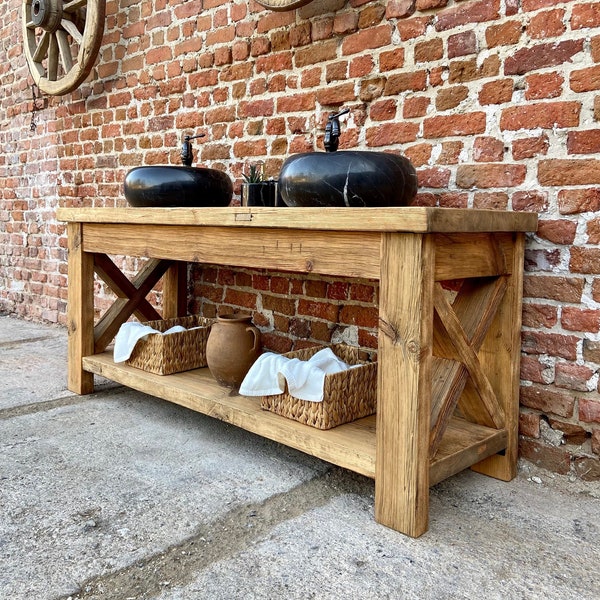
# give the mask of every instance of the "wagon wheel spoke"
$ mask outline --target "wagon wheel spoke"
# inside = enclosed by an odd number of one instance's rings
[[[86,5],[88,0],[72,0],[72,1],[64,3],[63,8],[63,12],[71,13],[74,12],[80,8],[82,8]]]
[[[105,0],[23,0],[23,30],[24,48],[29,68],[35,82],[42,91],[51,95],[59,95],[69,93],[75,89],[86,79],[93,67],[100,47],[104,28]]]
[[[40,62],[47,57],[48,53],[48,49],[50,41],[50,35],[48,32],[44,32],[36,49],[33,55],[33,60],[36,62]]]
[[[61,27],[72,36],[73,39],[80,45],[83,41],[83,35],[72,21],[65,19],[61,19]]]
[[[65,31],[57,31],[56,36],[60,53],[60,56],[63,67],[66,72],[70,71],[73,66],[73,62],[71,54],[71,50],[69,44],[68,37]]]
[[[48,65],[47,69],[48,73],[48,79],[51,81],[56,81],[58,70],[58,46],[57,42],[56,35],[50,37],[50,42],[48,50]]]

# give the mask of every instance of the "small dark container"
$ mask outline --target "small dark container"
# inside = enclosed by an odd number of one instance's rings
[[[250,183],[246,183],[242,184],[241,193],[241,202],[243,206],[277,206],[281,204],[278,200],[278,185],[276,181],[269,181]]]
[[[215,169],[179,166],[160,166],[145,166],[133,168],[127,173],[124,184],[125,197],[130,205],[134,207],[224,207],[230,204],[233,193],[233,183],[227,174]]]
[[[284,202],[289,206],[317,207],[321,206],[342,207],[378,207],[407,206],[417,194],[417,174],[411,162],[405,157],[388,153],[364,151],[338,151],[302,153],[289,157],[284,163],[279,175],[279,189]]]

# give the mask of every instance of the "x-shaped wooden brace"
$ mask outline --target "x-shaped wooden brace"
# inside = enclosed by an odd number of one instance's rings
[[[507,289],[507,280],[505,276],[465,280],[453,303],[450,303],[440,283],[436,283],[434,289],[434,321],[432,397],[436,403],[432,407],[430,441],[430,456],[434,456],[438,448],[447,425],[457,405],[467,420],[496,429],[503,429],[505,422],[504,412],[488,379],[482,368],[477,355]]]
[[[99,276],[113,291],[118,296],[112,305],[99,320],[94,329],[94,335],[95,353],[103,352],[117,333],[121,325],[133,314],[141,320],[157,320],[163,318],[145,298],[171,265],[173,261],[158,259],[150,259],[131,282],[127,278],[107,255],[96,253],[94,257],[94,270]]]

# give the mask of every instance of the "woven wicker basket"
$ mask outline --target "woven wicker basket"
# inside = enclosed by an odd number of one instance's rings
[[[195,315],[186,317],[145,322],[144,324],[163,332],[176,325],[181,325],[189,330],[166,335],[150,335],[145,339],[139,340],[135,346],[130,358],[126,361],[128,365],[159,375],[167,375],[206,366],[206,345],[212,320]],[[188,329],[193,327],[200,327],[197,329]]]
[[[353,347],[341,344],[330,346],[335,355],[348,364],[353,365],[359,364],[362,366],[337,373],[325,375],[323,402],[304,401],[290,396],[287,390],[282,394],[261,397],[261,408],[310,426],[320,429],[329,429],[375,413],[377,396],[377,362],[368,363],[358,360],[359,350]],[[289,358],[296,358],[306,361],[323,347],[312,347],[283,354]]]

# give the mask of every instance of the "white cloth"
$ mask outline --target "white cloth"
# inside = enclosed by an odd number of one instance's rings
[[[274,353],[263,353],[252,366],[243,381],[239,391],[241,395],[256,396],[280,394],[284,392],[286,382],[290,395],[301,400],[317,402],[323,401],[325,375],[353,368],[341,360],[328,347],[314,354],[308,361],[302,361],[296,358],[291,359]]]
[[[115,340],[113,356],[115,363],[123,362],[130,358],[132,351],[139,340],[144,338],[148,335],[155,334],[165,335],[179,332],[187,330],[182,326],[178,325],[172,327],[163,333],[149,326],[136,322],[127,322],[122,324],[116,336]]]
[[[283,393],[285,389],[285,380],[280,381],[279,374],[284,364],[291,360],[281,355],[270,352],[266,352],[261,354],[253,364],[244,379],[239,389],[241,395],[251,396],[274,395]]]

